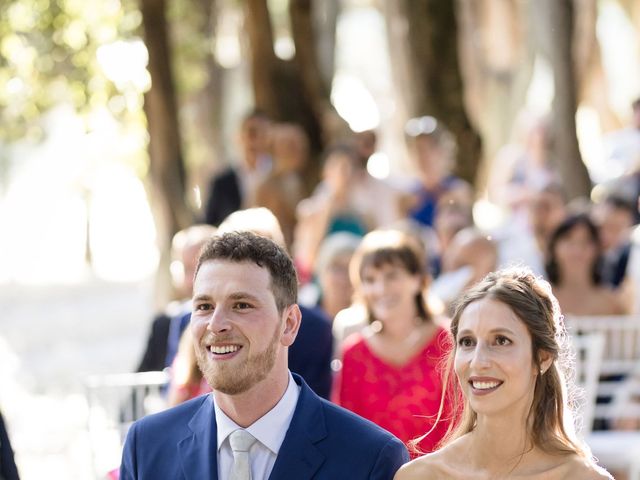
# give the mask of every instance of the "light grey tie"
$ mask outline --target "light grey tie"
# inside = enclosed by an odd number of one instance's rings
[[[239,429],[231,433],[229,439],[231,448],[233,452],[234,461],[229,480],[251,480],[251,466],[249,456],[249,451],[252,445],[257,441],[247,430]]]

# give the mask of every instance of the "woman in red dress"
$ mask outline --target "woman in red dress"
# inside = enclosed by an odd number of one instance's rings
[[[420,242],[407,233],[394,230],[378,230],[365,235],[349,266],[357,300],[362,303],[367,316],[368,325],[345,340],[342,353],[342,368],[337,374],[333,397],[334,402],[372,421],[395,435],[406,443],[429,432],[417,445],[419,452],[432,452],[447,431],[450,420],[450,407],[448,399],[443,394],[442,376],[443,360],[449,349],[447,331],[436,323],[425,301],[425,292],[428,280],[426,256]]]

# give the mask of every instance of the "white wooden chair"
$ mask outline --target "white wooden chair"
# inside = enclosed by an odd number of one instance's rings
[[[571,337],[575,358],[575,384],[582,389],[583,393],[579,399],[579,407],[576,412],[581,424],[578,432],[585,438],[591,433],[592,428],[595,417],[595,410],[598,393],[598,386],[604,350],[605,337],[601,332],[578,335],[572,335]]]
[[[640,405],[634,403],[635,393],[640,393],[639,381],[640,377],[640,316],[603,316],[599,317],[575,317],[565,319],[570,335],[576,336],[598,333],[604,336],[604,348],[600,371],[600,380],[598,384],[597,395],[611,398],[611,402],[604,404],[595,404],[594,418],[606,420],[614,424],[621,419],[640,418]],[[629,480],[640,480],[640,430],[603,430],[588,433],[585,438],[595,457],[608,469],[626,473]],[[585,418],[586,433],[589,427]]]

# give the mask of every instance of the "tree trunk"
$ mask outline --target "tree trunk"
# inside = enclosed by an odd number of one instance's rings
[[[335,51],[337,22],[341,7],[339,0],[325,0],[312,2],[312,15],[314,19],[314,29],[316,32],[316,39],[318,62],[318,67],[321,73],[322,80],[326,86],[330,86],[334,77],[335,65]]]
[[[589,196],[591,184],[587,170],[582,160],[578,144],[576,130],[577,88],[573,52],[574,16],[572,0],[540,0],[531,6],[536,12],[539,29],[538,42],[544,55],[549,59],[554,75],[554,96],[551,115],[551,160],[559,174],[566,192],[570,199]]]
[[[479,174],[476,178],[478,190],[484,191],[497,153],[505,145],[513,140],[513,127],[525,103],[526,93],[532,76],[534,55],[529,45],[526,24],[527,11],[519,0],[458,0],[457,5],[461,59],[460,63],[464,86],[465,104],[472,122],[480,131],[483,143],[483,160]]]
[[[192,219],[185,201],[185,171],[181,151],[181,143],[174,85],[171,70],[171,62],[164,0],[141,0],[141,9],[143,20],[145,42],[149,57],[148,69],[150,73],[152,84],[144,99],[144,110],[146,115],[149,135],[149,148],[151,191],[151,203],[153,207],[161,257],[157,281],[159,303],[168,295],[168,272],[170,245],[173,234],[190,223]]]
[[[255,105],[276,119],[280,119],[280,109],[275,87],[273,83],[277,74],[277,59],[273,46],[274,41],[271,20],[266,0],[247,0],[245,17],[250,49],[250,69],[253,88]]]
[[[455,136],[458,144],[458,156],[455,172],[474,185],[481,156],[481,139],[469,120],[464,103],[464,88],[459,63],[458,40],[458,26],[455,9],[456,2],[436,0],[404,0],[405,10],[408,26],[408,36],[411,65],[419,86],[418,97],[413,114],[430,114],[442,121]]]
[[[190,170],[189,187],[197,187],[203,196],[207,196],[208,181],[211,175],[226,163],[223,133],[223,92],[224,70],[218,63],[214,54],[218,9],[216,0],[195,0],[193,8],[198,8],[204,19],[197,32],[211,46],[206,53],[203,64],[207,77],[206,82],[202,88],[192,94],[188,101],[190,109],[193,113],[191,125],[196,147],[195,155],[189,155],[190,164],[196,168]]]
[[[599,117],[601,127],[604,132],[609,132],[622,128],[622,123],[611,107],[608,96],[610,90],[603,66],[600,44],[596,33],[598,10],[597,0],[574,0],[575,27],[573,36],[574,44],[573,50],[576,69],[576,79],[578,87],[577,101],[578,105],[585,103],[595,109]]]
[[[329,89],[324,83],[320,71],[316,49],[316,39],[312,13],[312,2],[308,0],[291,0],[289,7],[292,35],[296,52],[292,61],[285,61],[276,57],[273,47],[273,34],[271,19],[266,0],[246,0],[246,28],[249,38],[251,57],[251,73],[256,105],[277,121],[297,123],[303,127],[309,138],[311,154],[311,161],[306,172],[307,176],[316,177],[319,170],[318,159],[326,144],[332,140],[333,130],[337,116],[329,100]]]

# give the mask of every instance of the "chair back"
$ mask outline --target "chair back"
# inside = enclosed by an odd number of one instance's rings
[[[599,381],[603,355],[605,342],[604,334],[598,332],[579,335],[575,335],[571,336],[573,350],[575,355],[575,384],[582,389],[583,393],[580,399],[576,413],[579,421],[579,432],[584,438],[591,432],[595,416]]]
[[[596,332],[604,333],[605,341],[601,374],[605,376],[610,375],[625,375],[634,370],[640,359],[640,316],[578,316],[566,318],[566,324],[569,332],[575,335]]]

